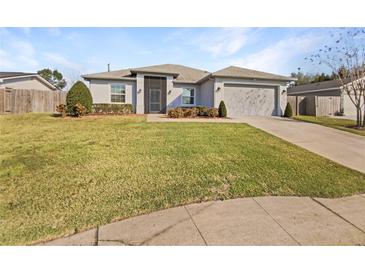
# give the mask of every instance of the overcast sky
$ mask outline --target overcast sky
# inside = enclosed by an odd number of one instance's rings
[[[313,52],[323,45],[329,37],[329,29],[323,28],[0,28],[0,71],[18,71],[33,72],[46,67],[59,69],[68,79],[75,79],[81,74],[104,71],[108,70],[106,65],[110,62],[112,70],[125,68],[167,63],[175,63],[203,69],[212,72],[230,65],[234,65],[286,75],[300,67],[302,71],[311,73],[327,69],[309,64],[304,57]]]

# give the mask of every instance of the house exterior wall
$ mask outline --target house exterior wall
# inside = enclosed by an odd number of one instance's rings
[[[129,81],[107,80],[101,80],[92,79],[90,82],[89,86],[93,101],[94,104],[103,103],[107,103],[111,104],[111,84],[117,83],[118,84],[124,84],[126,88],[126,90],[125,103],[130,104],[134,106],[136,105],[136,83],[133,81]]]
[[[47,86],[36,78],[32,77],[23,77],[25,78],[9,79],[4,79],[2,83],[0,81],[0,87],[5,87],[17,89],[25,89],[44,90],[48,91],[53,90]]]
[[[343,96],[343,104],[344,112],[345,116],[351,116],[356,117],[357,113],[356,107],[355,106],[352,102],[348,94],[346,93],[344,93]],[[364,105],[363,99],[362,102]],[[363,110],[364,112],[364,108],[363,106]],[[353,95],[352,98],[354,98]]]
[[[214,81],[213,79],[209,79],[209,80],[202,83],[200,87],[200,104],[206,106],[213,107],[214,105]]]
[[[172,87],[171,89],[167,89],[168,93],[167,97],[168,99],[167,104],[167,108],[172,108],[180,106],[184,106],[182,104],[182,96],[183,88],[194,88],[195,90],[195,105],[197,106],[201,104],[200,91],[201,90],[200,85],[191,84],[187,84],[173,83]],[[171,91],[170,93],[168,92]]]

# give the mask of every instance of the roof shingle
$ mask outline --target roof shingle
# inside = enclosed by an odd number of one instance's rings
[[[0,79],[5,78],[21,76],[27,76],[36,75],[36,73],[32,73],[18,72],[0,72]]]
[[[255,70],[249,69],[234,66],[230,66],[228,67],[217,71],[212,74],[213,76],[222,77],[244,78],[257,79],[263,79],[278,80],[289,81],[296,80],[296,78],[273,74]]]
[[[132,68],[121,70],[91,74],[81,76],[86,79],[133,79],[136,73],[148,73],[155,74],[172,75],[175,77],[174,82],[181,83],[198,83],[206,78],[210,76],[257,79],[264,79],[286,81],[297,80],[294,78],[289,77],[253,70],[231,66],[213,73],[210,72],[181,65],[171,64],[163,64],[161,65],[149,66],[137,68]]]
[[[308,92],[320,90],[329,90],[327,89],[334,90],[338,90],[342,86],[340,81],[336,79],[332,80],[314,83],[307,84],[303,85],[293,86],[287,89],[288,93],[288,94],[295,93],[304,92]],[[343,82],[346,84],[352,81],[349,79]]]

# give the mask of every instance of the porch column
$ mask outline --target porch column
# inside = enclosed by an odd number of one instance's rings
[[[137,74],[136,79],[136,113],[139,114],[144,114],[144,75],[142,74]]]

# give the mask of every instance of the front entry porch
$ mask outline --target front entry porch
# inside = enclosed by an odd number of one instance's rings
[[[144,114],[155,113],[159,113],[163,114],[166,113],[166,102],[167,98],[166,93],[167,88],[166,83],[166,77],[144,76]]]

